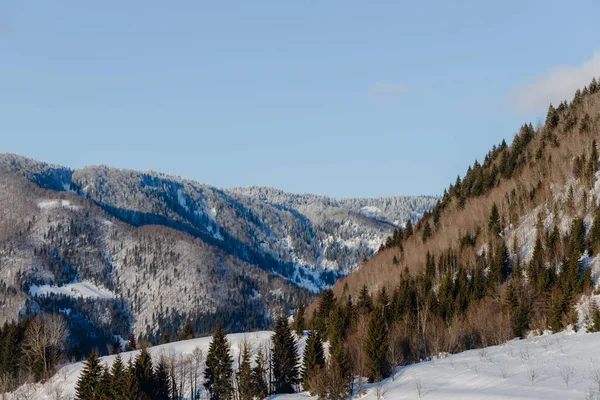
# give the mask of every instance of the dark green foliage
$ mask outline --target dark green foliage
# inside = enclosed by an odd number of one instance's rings
[[[238,390],[238,400],[253,400],[252,379],[252,371],[251,364],[250,345],[245,341],[242,346],[242,351],[241,360],[239,368],[237,372]]]
[[[303,335],[305,328],[305,307],[302,301],[300,300],[299,299],[296,311],[296,315],[294,319],[294,326],[296,334],[299,337],[303,336]]]
[[[600,251],[600,208],[596,207],[594,211],[594,217],[592,225],[590,229],[589,238],[590,246],[595,255]]]
[[[272,357],[271,361],[273,378],[273,393],[277,394],[284,393],[294,393],[299,382],[298,359],[299,359],[294,336],[290,330],[284,317],[280,315],[275,322],[274,333],[272,337]]]
[[[100,364],[99,358],[96,352],[92,351],[87,360],[85,361],[84,366],[76,384],[75,391],[75,398],[78,400],[87,400],[96,399],[99,397],[98,388],[100,378],[102,371]]]
[[[266,377],[267,361],[261,349],[257,353],[255,360],[255,365],[252,370],[251,379],[252,394],[255,398],[264,399],[268,394],[268,387]]]
[[[405,228],[404,229],[404,235],[405,239],[406,239],[410,238],[413,234],[413,225],[411,220],[409,219],[406,224]]]
[[[312,393],[310,382],[311,378],[320,373],[325,365],[325,359],[323,346],[319,335],[315,330],[310,330],[306,342],[306,347],[304,352],[303,359],[302,380],[304,389]]]
[[[367,360],[368,376],[369,382],[378,382],[390,375],[390,368],[387,359],[387,355],[389,343],[388,332],[388,327],[384,317],[383,310],[377,308],[371,315],[369,323],[367,337],[364,345],[364,349]]]
[[[134,372],[137,383],[140,390],[139,395],[140,400],[152,400],[156,389],[156,384],[155,386],[153,363],[146,347],[144,346],[136,358],[134,364]]]
[[[126,398],[127,394],[127,372],[123,363],[121,356],[117,355],[112,365],[111,370],[112,379],[113,379],[111,391],[114,399],[122,399]]]
[[[153,399],[158,400],[169,400],[171,392],[171,380],[168,371],[167,366],[163,360],[158,362],[155,373],[155,382],[154,395]]]
[[[497,284],[501,284],[505,281],[509,274],[510,270],[510,262],[508,249],[504,243],[502,242],[495,251],[492,258],[489,269],[489,280],[493,283]]]
[[[498,236],[501,232],[501,228],[499,211],[497,206],[496,203],[494,203],[491,210],[489,219],[488,224],[488,230],[491,236],[494,237]]]
[[[195,336],[194,329],[190,321],[188,321],[184,326],[182,331],[179,334],[177,338],[178,341],[185,340],[193,339]]]
[[[329,319],[332,312],[335,306],[336,300],[332,290],[327,289],[322,292],[319,302],[319,306],[316,314],[317,318],[316,321],[313,321],[313,328],[319,331],[323,336],[327,336],[327,332]]]
[[[422,235],[422,239],[423,243],[427,242],[427,241],[432,235],[432,230],[430,225],[429,220],[427,220],[423,229]]]
[[[221,325],[217,325],[210,344],[206,362],[206,368],[204,374],[205,380],[204,385],[209,393],[210,400],[224,400],[231,399],[233,395],[232,378],[233,374],[232,365],[232,358],[230,354],[229,344]]]
[[[361,289],[358,300],[357,307],[357,308],[360,313],[369,313],[372,311],[373,307],[373,302],[370,294],[368,289],[366,285],[364,285]]]

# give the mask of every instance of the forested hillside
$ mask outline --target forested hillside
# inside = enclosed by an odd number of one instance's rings
[[[535,127],[528,123],[521,127],[510,145],[503,141],[468,169],[464,177],[459,177],[448,187],[439,203],[416,224],[396,229],[379,253],[350,275],[338,281],[332,291],[326,290],[308,310],[312,326],[332,340],[342,334],[344,347],[351,359],[352,371],[348,376],[367,376],[372,382],[387,378],[395,366],[419,361],[444,352],[455,352],[497,344],[529,332],[560,331],[570,326],[574,329],[582,327],[577,322],[582,319],[587,332],[599,330],[600,315],[595,297],[600,269],[600,194],[598,140],[600,136],[600,87],[595,78],[588,87],[578,91],[571,101],[549,107],[545,124]]]

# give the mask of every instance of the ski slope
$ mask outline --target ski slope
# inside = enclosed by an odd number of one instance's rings
[[[600,382],[600,333],[588,334],[581,332],[566,331],[555,335],[533,336],[527,339],[511,341],[503,345],[468,351],[404,367],[397,372],[394,381],[390,378],[379,384],[366,385],[365,393],[353,398],[376,399],[378,391],[384,399],[463,399],[467,400],[484,399],[597,399]],[[65,394],[73,393],[76,381],[82,367],[82,363],[64,365],[57,375],[43,385],[24,387],[20,389],[35,390],[36,399],[42,400],[51,399],[56,388],[60,386]],[[206,354],[211,338],[206,337],[153,347],[149,350],[154,358],[162,354],[189,355],[198,347]],[[240,343],[246,339],[256,348],[260,345],[268,346],[272,332],[262,332],[228,335],[235,365],[239,356]],[[304,400],[312,398],[306,393],[272,396],[273,400]],[[110,366],[116,356],[102,357],[102,362]],[[137,352],[122,353],[125,362]],[[305,338],[298,342],[300,353],[304,350]]]

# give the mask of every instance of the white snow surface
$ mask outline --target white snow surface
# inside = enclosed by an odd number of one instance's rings
[[[532,336],[522,340],[516,339],[502,345],[450,355],[441,355],[436,359],[403,367],[395,374],[395,380],[389,378],[381,383],[366,385],[366,393],[361,396],[355,395],[355,399],[376,399],[378,388],[383,392],[383,399],[418,399],[417,386],[421,386],[421,399],[516,399],[586,399],[592,393],[597,393],[598,385],[594,377],[600,375],[600,333],[588,334],[581,330],[577,333],[569,330],[553,335]],[[82,362],[64,365],[54,377],[46,383],[34,386],[38,400],[50,399],[52,390],[57,386],[61,386],[65,393],[73,393],[77,379],[83,366]],[[188,356],[197,347],[206,355],[211,338],[206,337],[152,347],[149,351],[154,358],[163,355]],[[228,335],[233,359],[236,368],[241,342],[246,339],[252,344],[254,353],[259,346],[268,346],[272,331]],[[289,400],[312,399],[306,392],[289,395],[272,396],[273,399]],[[100,360],[110,367],[116,356],[106,356]],[[137,355],[136,351],[122,354],[124,362]],[[305,337],[298,341],[299,354],[304,351]],[[569,384],[565,383],[564,375],[570,375]]]
[[[65,208],[73,209],[75,210],[79,208],[78,206],[74,205],[72,205],[70,201],[66,200],[43,200],[38,202],[38,206],[41,210],[45,210],[62,207]]]
[[[29,291],[30,295],[35,296],[47,296],[51,294],[60,295],[60,294],[72,297],[81,298],[93,298],[108,299],[115,298],[115,294],[104,288],[99,287],[89,282],[82,281],[84,282],[78,282],[66,284],[62,286],[46,285],[31,285]]]

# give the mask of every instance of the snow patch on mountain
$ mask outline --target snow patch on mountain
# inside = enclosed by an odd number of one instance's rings
[[[76,282],[63,285],[64,286],[44,285],[31,285],[29,289],[30,295],[35,296],[63,295],[76,298],[111,299],[116,297],[115,294],[106,289],[97,286],[89,282]]]

